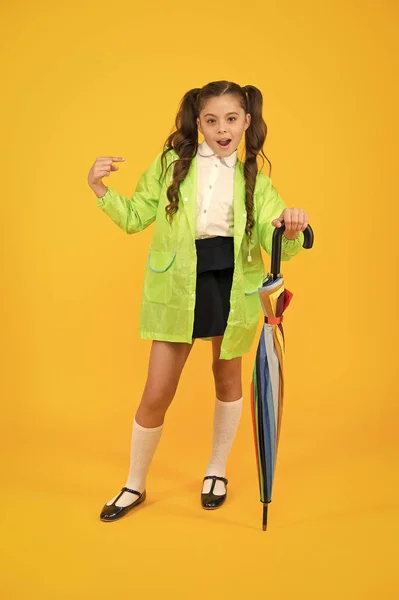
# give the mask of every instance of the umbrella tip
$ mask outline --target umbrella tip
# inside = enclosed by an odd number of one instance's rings
[[[263,508],[263,514],[262,525],[263,531],[265,531],[267,530],[268,504],[266,503],[264,503]]]

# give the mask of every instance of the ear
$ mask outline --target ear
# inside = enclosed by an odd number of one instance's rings
[[[247,130],[250,125],[251,121],[251,115],[248,113],[247,112],[245,119],[246,123],[245,124],[245,130]]]
[[[197,126],[201,134],[203,134],[203,132],[200,124],[200,120],[198,117],[196,120]]]

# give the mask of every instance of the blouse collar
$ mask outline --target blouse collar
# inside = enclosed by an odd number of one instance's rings
[[[216,154],[204,140],[198,147],[198,154],[202,157],[209,157],[216,156]],[[232,154],[226,157],[219,157],[222,163],[229,167],[234,167],[237,161],[237,149]]]

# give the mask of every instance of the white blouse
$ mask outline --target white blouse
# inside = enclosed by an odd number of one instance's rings
[[[235,168],[237,160],[237,150],[228,157],[222,158],[217,156],[205,141],[198,146],[197,167],[197,214],[196,239],[218,236],[232,237],[234,217],[233,208],[234,178]]]

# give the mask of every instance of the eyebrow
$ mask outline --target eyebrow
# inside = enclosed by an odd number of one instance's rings
[[[226,116],[233,115],[239,115],[239,113],[235,112],[230,112],[226,114]],[[203,116],[205,117],[210,116],[216,117],[216,115],[209,113],[207,113],[207,114]]]

